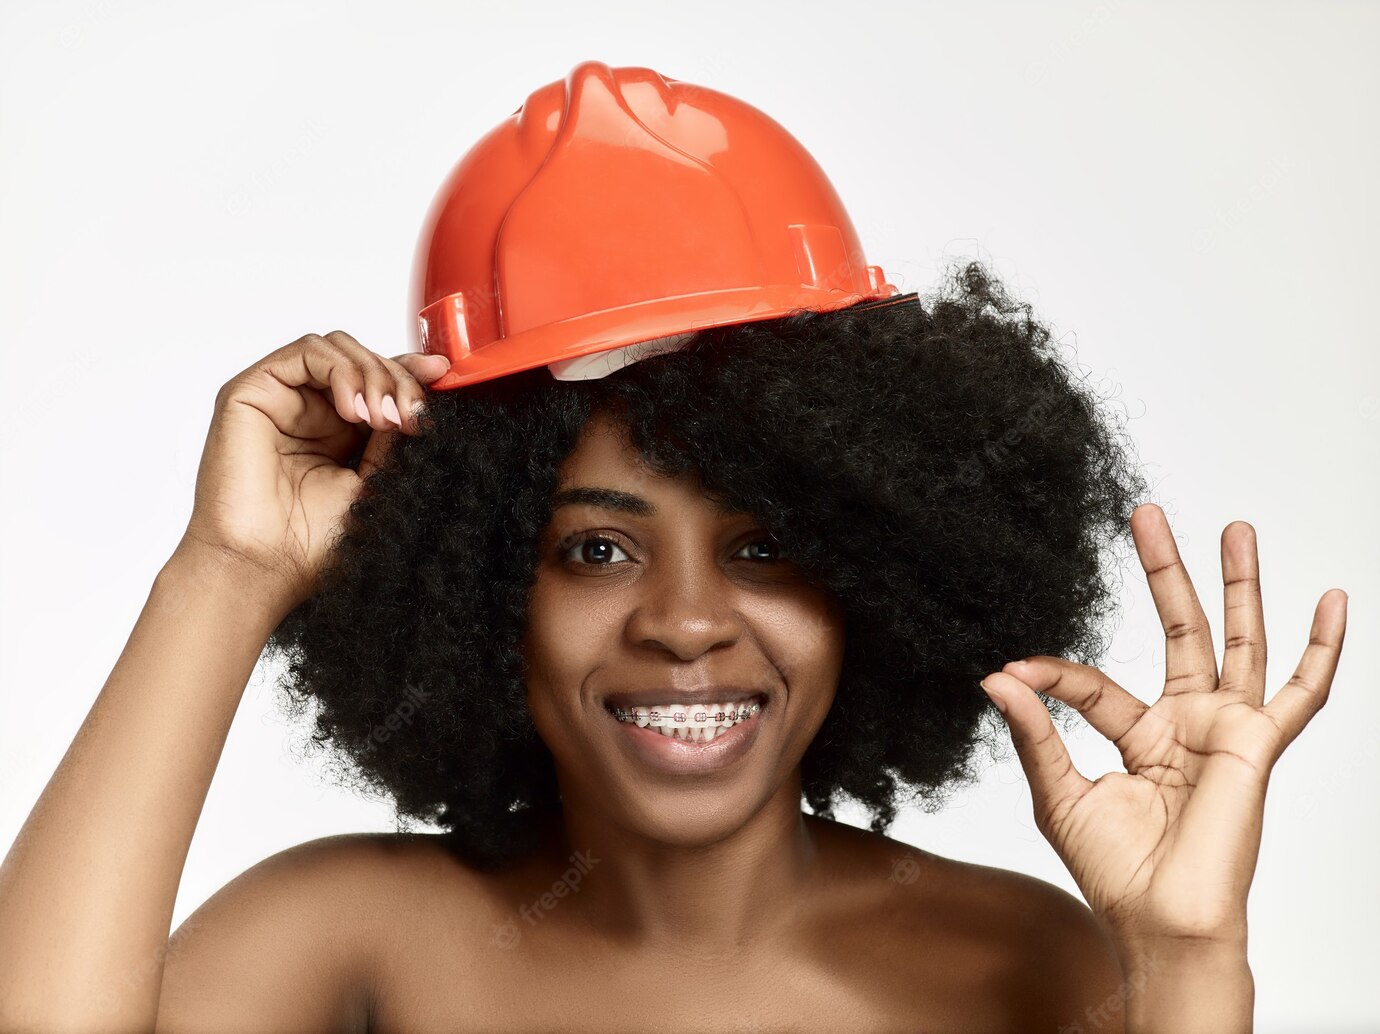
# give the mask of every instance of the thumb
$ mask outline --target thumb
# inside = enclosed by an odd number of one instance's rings
[[[361,480],[365,479],[379,467],[400,431],[389,429],[387,430],[371,430],[370,435],[358,464],[357,473]]]

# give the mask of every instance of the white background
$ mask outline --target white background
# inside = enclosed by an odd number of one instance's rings
[[[586,59],[640,66],[731,93],[771,113],[816,155],[851,210],[867,252],[905,290],[929,291],[945,263],[981,256],[1027,300],[1123,413],[1221,643],[1220,531],[1234,518],[1259,531],[1273,691],[1293,673],[1317,599],[1333,585],[1350,592],[1350,632],[1330,702],[1275,768],[1249,918],[1259,1031],[1377,1029],[1377,807],[1376,509],[1380,407],[1375,316],[1380,8],[1373,4],[833,4],[375,5],[308,2],[197,4],[10,2],[0,8],[0,333],[3,588],[0,595],[0,847],[9,845],[121,652],[155,575],[183,529],[215,391],[238,370],[304,333],[344,329],[385,356],[407,350],[409,268],[422,216],[451,164],[531,92]],[[298,736],[275,711],[270,671],[259,670],[244,696],[187,862],[175,923],[243,868],[289,845],[339,831],[393,829],[389,808],[337,789],[293,752]],[[940,816],[907,815],[893,835],[942,854],[1028,872],[1078,893],[1031,821],[1028,789],[1014,756]],[[1164,637],[1135,559],[1124,577],[1125,612],[1105,669],[1146,701],[1160,694]],[[1111,747],[1084,724],[1069,742],[1082,771],[1093,778],[1118,761]]]

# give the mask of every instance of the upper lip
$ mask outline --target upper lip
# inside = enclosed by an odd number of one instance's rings
[[[757,696],[767,696],[767,691],[744,686],[711,685],[692,689],[652,688],[613,693],[604,697],[605,706],[611,708],[619,707],[623,708],[669,704],[683,705],[708,704],[732,701]]]

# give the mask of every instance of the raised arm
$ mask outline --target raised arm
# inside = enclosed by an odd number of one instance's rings
[[[311,334],[269,355],[228,382],[219,393],[197,479],[196,500],[187,532],[157,577],[125,648],[0,868],[0,1030],[154,1030],[171,917],[186,854],[238,702],[268,636],[286,614],[309,595],[339,520],[399,426],[407,434],[418,429],[410,406],[424,395],[417,375],[429,382],[446,370],[444,360],[414,354],[384,360],[339,331],[323,337]],[[356,411],[357,394],[367,403],[368,421]],[[357,471],[347,463],[367,443]]]
[[[156,1009],[161,959],[185,856],[233,716],[248,676],[274,623],[276,607],[240,572],[204,549],[179,549],[159,573],[122,655],[0,868],[0,1018],[3,1029],[112,1026],[133,1028]]]

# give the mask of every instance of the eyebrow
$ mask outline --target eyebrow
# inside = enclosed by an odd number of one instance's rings
[[[552,498],[552,512],[565,505],[585,505],[642,517],[653,517],[659,512],[654,504],[638,495],[611,488],[590,486],[577,486],[556,492]],[[733,516],[746,512],[721,499],[709,497],[709,501],[715,513],[722,516]]]

